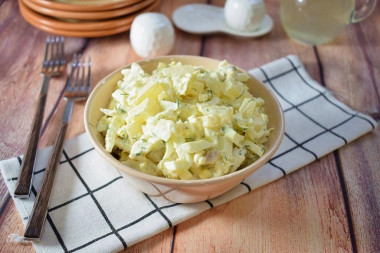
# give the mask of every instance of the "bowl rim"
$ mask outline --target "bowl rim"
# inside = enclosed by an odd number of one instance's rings
[[[279,138],[276,139],[271,149],[267,150],[264,155],[250,165],[231,173],[218,177],[206,179],[181,180],[177,179],[171,179],[148,174],[129,167],[127,165],[123,164],[113,157],[110,153],[106,152],[103,146],[99,144],[95,138],[91,133],[89,121],[89,117],[90,105],[95,95],[102,86],[107,83],[107,79],[119,72],[123,69],[128,68],[134,63],[143,63],[155,60],[172,58],[178,59],[182,58],[193,59],[201,59],[221,62],[222,60],[202,56],[186,55],[167,55],[153,58],[147,58],[132,62],[113,71],[99,81],[91,92],[86,102],[84,113],[84,124],[86,132],[90,140],[94,147],[104,159],[116,168],[121,167],[123,172],[136,178],[164,185],[177,186],[183,186],[210,185],[234,178],[239,178],[239,175],[245,178],[251,174],[250,171],[254,168],[256,164],[263,164],[256,169],[261,168],[274,154],[279,147],[283,139],[285,131],[285,121],[284,112],[280,103],[273,91],[256,78],[252,76],[249,72],[233,64],[238,70],[247,73],[252,78],[262,85],[271,95],[274,99],[276,106],[279,110],[280,120],[280,125]]]

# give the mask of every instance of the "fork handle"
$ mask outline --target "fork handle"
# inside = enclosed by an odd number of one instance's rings
[[[33,173],[38,144],[40,135],[40,129],[41,129],[46,101],[48,85],[49,85],[50,77],[44,76],[43,84],[41,90],[33,120],[32,124],[32,128],[28,139],[26,152],[21,165],[21,170],[16,184],[16,188],[14,192],[14,197],[21,198],[29,198],[32,183]]]
[[[55,176],[60,158],[62,154],[62,148],[68,124],[67,122],[62,122],[60,129],[56,138],[50,158],[43,177],[41,185],[35,200],[32,212],[25,230],[24,237],[31,240],[38,239],[40,238],[47,212],[49,200],[51,193],[54,181]]]

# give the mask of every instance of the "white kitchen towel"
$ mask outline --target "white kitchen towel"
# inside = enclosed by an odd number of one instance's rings
[[[160,197],[151,197],[136,190],[123,179],[122,174],[102,159],[93,148],[85,133],[66,142],[56,177],[42,239],[34,244],[36,252],[112,252],[121,250],[158,233],[211,208],[220,205],[284,176],[304,166],[333,151],[375,128],[377,123],[370,117],[352,110],[336,99],[322,86],[310,78],[297,56],[287,56],[249,72],[273,90],[285,111],[286,131],[284,139],[279,149],[269,162],[233,189],[221,196],[211,200],[193,204],[179,204],[170,202]],[[13,199],[25,225],[32,210],[34,200],[44,173],[44,169],[47,164],[51,148],[45,148],[38,153],[31,197],[27,199]],[[1,171],[10,193],[14,192],[22,158],[21,156],[0,162]]]

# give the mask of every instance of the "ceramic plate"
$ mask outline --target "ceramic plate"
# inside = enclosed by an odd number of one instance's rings
[[[152,4],[156,0],[149,0],[141,1],[137,3],[121,8],[113,10],[97,11],[71,11],[57,10],[39,6],[39,5],[34,3],[33,0],[23,0],[24,4],[34,11],[39,13],[57,18],[73,19],[82,20],[96,20],[113,18],[123,16],[140,10]]]
[[[19,0],[20,11],[25,20],[32,25],[37,28],[46,32],[54,34],[66,36],[81,37],[99,37],[106,36],[123,32],[129,30],[132,22],[135,17],[140,14],[144,12],[155,11],[158,7],[160,3],[160,0],[156,1],[151,5],[140,11],[131,15],[110,20],[95,22],[97,21],[89,22],[77,22],[71,23],[60,21],[50,18],[46,17],[34,12],[24,5],[22,0]]]
[[[46,8],[59,10],[74,11],[99,11],[110,10],[124,7],[142,1],[140,0],[92,0],[88,1],[84,0],[31,0],[29,1]]]
[[[273,21],[269,15],[265,15],[265,16],[259,28],[259,29],[253,31],[245,32],[235,30],[229,27],[226,22],[224,16],[224,10],[222,7],[218,7],[210,5],[202,4],[189,4],[180,7],[173,12],[172,18],[174,23],[178,28],[182,30],[190,33],[201,34],[220,33],[224,33],[236,36],[243,37],[258,37],[270,32],[273,26]]]

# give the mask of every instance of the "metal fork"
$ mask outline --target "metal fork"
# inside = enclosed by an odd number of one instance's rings
[[[66,62],[64,52],[64,37],[47,37],[46,41],[44,58],[43,60],[41,73],[43,74],[44,78],[32,124],[32,128],[29,135],[27,143],[27,148],[21,167],[20,174],[18,178],[14,196],[18,198],[25,198],[29,197],[32,183],[34,167],[37,150],[43,118],[50,78],[53,77],[62,75],[65,69]]]
[[[90,89],[91,61],[89,57],[86,65],[85,60],[81,60],[80,54],[78,57],[74,55],[71,67],[71,72],[67,82],[64,98],[67,102],[62,119],[61,125],[52,150],[39,191],[36,197],[31,216],[30,216],[24,235],[24,239],[29,240],[35,240],[40,238],[44,222],[46,217],[50,195],[52,189],[56,171],[58,166],[59,160],[62,154],[62,147],[66,131],[71,115],[73,106],[75,101],[84,100],[89,96]],[[85,70],[87,66],[87,71]]]

